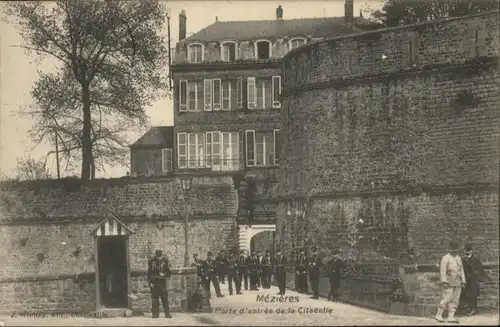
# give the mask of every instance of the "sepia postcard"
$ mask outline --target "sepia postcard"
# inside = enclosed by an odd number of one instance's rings
[[[184,326],[239,325],[244,326],[499,325],[500,26],[498,0],[285,0],[281,1],[63,0],[55,1],[0,1],[0,326]]]

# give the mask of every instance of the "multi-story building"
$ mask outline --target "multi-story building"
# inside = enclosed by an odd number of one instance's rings
[[[238,219],[240,224],[274,224],[274,209],[268,200],[273,186],[277,181],[277,174],[280,161],[280,113],[283,109],[281,102],[282,79],[280,61],[285,54],[302,45],[328,37],[358,32],[362,29],[358,26],[361,18],[353,18],[353,0],[345,0],[345,17],[296,19],[284,20],[281,6],[276,8],[276,20],[242,21],[218,21],[186,38],[187,18],[183,10],[179,16],[179,41],[176,46],[171,69],[173,84],[174,110],[174,130],[173,169],[175,173],[208,174],[232,174],[240,195]]]

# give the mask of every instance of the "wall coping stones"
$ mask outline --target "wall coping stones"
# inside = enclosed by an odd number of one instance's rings
[[[81,280],[93,280],[95,277],[95,272],[86,272],[78,274],[70,274],[50,275],[28,276],[9,278],[0,278],[0,284],[12,283],[19,282],[36,282],[47,281],[66,280],[71,279],[77,282]],[[174,275],[191,275],[196,273],[196,267],[178,267],[170,269],[173,276]],[[131,277],[143,276],[147,276],[147,270],[131,270]]]
[[[292,50],[287,53],[282,59],[283,61],[289,57],[292,56],[298,55],[312,47],[317,46],[322,43],[332,42],[343,41],[351,39],[357,39],[370,38],[377,37],[377,35],[403,30],[408,30],[430,26],[435,26],[454,21],[461,20],[465,18],[470,18],[493,15],[498,15],[498,12],[493,10],[488,12],[471,15],[456,17],[449,18],[438,20],[428,21],[405,25],[385,28],[358,33],[354,33],[335,37],[322,39],[317,41],[310,42],[303,46]]]
[[[39,219],[33,218],[4,218],[0,222],[0,226],[5,225],[63,225],[67,224],[96,223],[105,218],[105,216],[65,217],[58,216],[51,219],[48,217],[39,217]],[[184,221],[184,215],[153,215],[151,218],[145,215],[137,216],[120,216],[116,215],[116,217],[125,223],[144,223],[171,222],[171,223]],[[189,217],[189,221],[200,220],[223,220],[231,218],[236,218],[236,215],[213,213],[190,213]]]

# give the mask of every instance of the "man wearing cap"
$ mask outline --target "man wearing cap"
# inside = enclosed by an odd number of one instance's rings
[[[295,285],[294,289],[295,291],[299,291],[300,287],[299,278],[299,276],[296,272],[294,275],[294,285]],[[298,249],[295,249],[293,253],[292,263],[294,267],[299,258],[300,254]]]
[[[278,295],[285,295],[286,287],[286,270],[285,270],[288,263],[286,257],[284,257],[280,249],[277,249],[276,254],[274,261],[275,273],[275,278],[277,285],[278,283],[279,291]]]
[[[477,300],[480,293],[480,282],[481,278],[485,276],[483,266],[480,259],[477,255],[473,253],[471,244],[466,244],[464,250],[465,248],[465,254],[463,258],[463,265],[466,283],[466,286],[463,291],[464,292],[463,296],[468,310],[468,315],[474,315],[478,313],[477,306]]]
[[[442,315],[447,306],[448,309],[448,317],[447,322],[456,323],[458,322],[454,316],[459,302],[462,287],[465,286],[465,278],[462,261],[458,254],[458,243],[454,241],[451,241],[449,247],[449,252],[442,257],[440,264],[440,281],[442,288],[441,301],[440,301],[435,319],[440,322],[444,322]]]
[[[226,254],[224,250],[221,250],[217,256],[215,260],[216,262],[217,271],[219,280],[222,284],[225,284],[225,276],[227,273],[227,258]]]
[[[206,285],[205,283],[206,290],[209,295],[210,298],[211,296],[210,287],[210,283],[212,283],[214,288],[216,292],[217,297],[224,297],[221,293],[219,283],[217,278],[217,274],[216,263],[213,259],[213,255],[211,251],[207,252],[207,258],[205,262],[204,263],[204,274],[206,278]]]
[[[269,289],[271,285],[272,269],[272,261],[270,255],[270,250],[266,250],[265,256],[263,257],[261,262],[262,272],[262,287],[268,289]]]
[[[203,285],[205,284],[206,279],[204,275],[203,261],[200,259],[199,258],[198,254],[193,254],[193,258],[194,262],[193,262],[192,266],[195,266],[197,269],[197,275],[200,279]]]
[[[258,275],[260,267],[259,266],[259,260],[256,253],[254,251],[251,256],[247,258],[246,263],[248,270],[250,281],[250,290],[258,290],[257,285],[257,281],[259,277]]]
[[[312,254],[310,259],[308,263],[309,277],[310,282],[313,293],[312,299],[319,299],[319,281],[321,274],[320,268],[324,265],[323,264],[316,247],[314,245],[311,249]]]
[[[241,291],[242,283],[244,280],[244,289],[248,291],[248,273],[245,252],[246,251],[242,250],[238,259],[238,278],[240,285],[239,287]]]
[[[256,251],[256,256],[258,260],[258,265],[259,269],[257,273],[256,285],[258,288],[263,287],[263,283],[262,268],[262,261],[263,257],[260,252],[261,251]]]
[[[233,295],[233,281],[236,291],[237,294],[242,294],[240,289],[241,285],[241,282],[239,281],[238,274],[238,259],[235,253],[231,251],[227,260],[227,271],[228,281],[229,291],[229,295]]]
[[[307,265],[308,261],[304,251],[303,249],[299,249],[299,255],[296,262],[295,263],[295,272],[298,279],[298,292],[303,294],[307,294],[308,292],[307,271]]]
[[[157,250],[154,257],[149,260],[148,265],[148,280],[151,292],[152,304],[152,318],[159,318],[159,306],[160,298],[163,306],[164,312],[166,318],[172,318],[169,309],[168,297],[167,280],[171,275],[168,259],[163,257],[163,253],[161,250]]]
[[[328,296],[328,300],[335,301],[338,297],[338,290],[340,286],[340,280],[345,267],[344,263],[339,256],[339,251],[337,249],[333,251],[333,257],[327,264],[327,270],[330,287],[330,290]]]

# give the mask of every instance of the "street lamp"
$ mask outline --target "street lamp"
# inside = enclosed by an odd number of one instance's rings
[[[185,211],[184,230],[185,246],[184,265],[185,267],[189,266],[189,260],[188,237],[188,221],[189,217],[188,204],[188,194],[191,188],[192,182],[192,177],[181,177],[180,179],[183,192],[184,196],[184,211]]]

